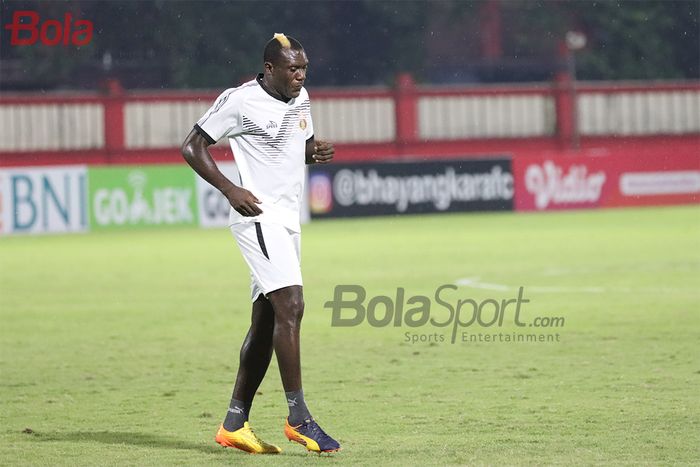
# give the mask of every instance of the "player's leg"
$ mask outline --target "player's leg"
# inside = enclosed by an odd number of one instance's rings
[[[273,336],[273,344],[279,367],[282,381],[288,403],[289,413],[285,427],[285,434],[289,440],[302,444],[309,450],[317,452],[332,452],[340,449],[339,443],[325,433],[310,414],[305,402],[302,387],[300,356],[300,330],[304,309],[303,290],[301,286],[293,285],[269,293],[268,297],[273,306],[275,314],[275,320]]]
[[[274,326],[274,315],[271,304],[260,294],[253,304],[251,325],[240,351],[240,364],[231,402],[225,419],[218,431],[215,438],[216,442],[225,447],[233,447],[252,453],[276,454],[282,451],[279,447],[262,441],[253,431],[248,423],[248,417],[254,396],[263,378],[271,360],[272,348],[272,334]]]
[[[216,442],[226,447],[234,447],[249,452],[274,454],[282,451],[278,447],[264,442],[254,433],[247,421],[254,396],[269,366],[272,352],[272,335],[274,328],[274,313],[270,303],[263,295],[255,276],[251,270],[253,278],[252,289],[253,303],[250,328],[241,348],[239,368],[230,406],[225,419],[215,437]],[[250,266],[249,256],[258,254],[250,248],[255,244],[255,230],[247,226],[240,226],[236,229],[232,228],[232,232],[241,249],[241,252]]]
[[[274,313],[271,304],[261,293],[253,304],[252,309],[251,325],[240,351],[239,367],[230,405],[223,425],[226,430],[233,431],[243,427],[244,422],[248,420],[254,396],[265,375],[270,363],[273,351],[272,338],[274,326]]]
[[[275,315],[273,337],[273,345],[277,358],[284,389],[286,393],[299,391],[302,387],[300,357],[300,327],[304,309],[303,292],[301,286],[293,285],[269,293],[268,298],[273,307]]]
[[[299,331],[304,308],[300,262],[300,235],[276,224],[250,223],[246,224],[234,224],[231,229],[255,280],[260,286],[272,305],[274,312],[274,327],[272,337],[273,347],[277,356],[284,387],[287,394],[293,420],[302,422],[291,427],[288,423],[285,429],[288,439],[302,443],[309,449],[319,452],[337,450],[340,446],[321,430],[308,412],[303,399],[300,358]]]

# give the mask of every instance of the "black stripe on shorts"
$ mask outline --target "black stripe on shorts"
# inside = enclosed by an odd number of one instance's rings
[[[260,223],[255,221],[255,225],[258,242],[262,252],[265,256],[268,260],[269,258],[268,253],[266,248],[264,239]]]

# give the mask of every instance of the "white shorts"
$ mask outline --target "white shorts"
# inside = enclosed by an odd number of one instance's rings
[[[300,264],[300,233],[292,231],[280,225],[254,222],[240,223],[231,225],[231,231],[250,270],[251,276],[251,298],[254,302],[260,294],[266,295],[276,290],[293,285],[303,285]]]

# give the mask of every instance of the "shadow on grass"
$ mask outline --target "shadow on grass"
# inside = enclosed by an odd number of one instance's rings
[[[109,431],[89,432],[79,432],[53,433],[49,434],[39,433],[35,433],[35,440],[46,442],[56,441],[79,442],[93,442],[106,444],[139,446],[144,447],[174,449],[194,450],[209,454],[223,454],[225,450],[219,446],[191,443],[186,442],[169,437],[135,432],[115,432]]]
[[[34,441],[47,442],[57,441],[70,442],[91,442],[118,445],[127,445],[153,448],[178,449],[198,451],[206,454],[228,456],[237,454],[245,456],[247,454],[233,448],[227,449],[217,445],[210,445],[186,442],[168,437],[134,432],[122,432],[101,431],[97,432],[73,432],[45,434],[33,432]],[[306,457],[308,453],[284,449],[281,456],[301,456]]]

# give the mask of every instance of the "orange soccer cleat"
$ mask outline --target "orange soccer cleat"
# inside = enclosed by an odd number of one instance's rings
[[[233,447],[249,453],[266,454],[277,454],[282,451],[279,447],[265,442],[260,439],[249,426],[248,422],[245,422],[243,427],[235,431],[231,432],[224,429],[223,425],[219,426],[215,439],[217,443],[225,447]]]

